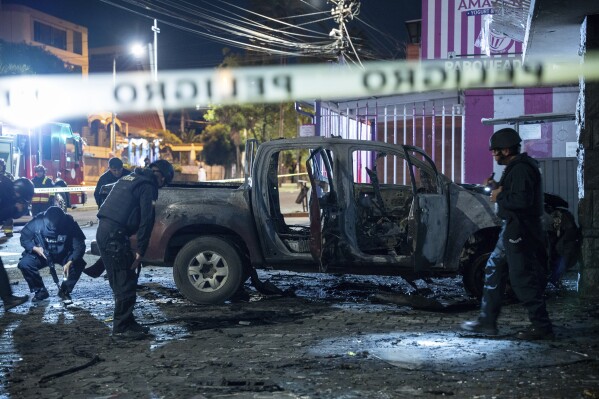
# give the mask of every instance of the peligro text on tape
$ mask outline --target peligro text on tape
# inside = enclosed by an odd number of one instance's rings
[[[529,87],[578,83],[581,76],[588,81],[599,81],[599,55],[588,53],[582,63],[580,57],[564,60],[527,60],[525,64],[503,63],[500,69],[498,63],[464,60],[459,64],[446,65],[447,61],[402,61],[365,63],[363,68],[324,64],[295,65],[173,71],[161,71],[157,81],[153,81],[149,73],[118,73],[114,78],[112,74],[91,75],[84,80],[79,76],[46,76],[42,75],[9,77],[0,78],[0,120],[18,123],[15,119],[29,120],[33,117],[43,120],[56,120],[64,117],[88,114],[100,110],[109,110],[117,112],[152,110],[158,106],[168,110],[212,104],[255,103],[321,99],[341,99],[383,95],[403,94],[437,90],[501,87]],[[61,101],[55,101],[59,93]]]
[[[96,186],[71,186],[69,187],[64,187],[42,188],[35,188],[34,191],[36,194],[49,193],[73,192],[81,192],[94,191]]]

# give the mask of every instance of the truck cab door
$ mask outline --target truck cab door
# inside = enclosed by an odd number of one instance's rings
[[[448,199],[444,186],[433,161],[419,148],[404,145],[408,165],[412,183],[413,195],[413,200],[408,222],[413,248],[414,267],[415,271],[424,271],[435,265],[443,262],[448,232]]]
[[[323,263],[322,256],[325,243],[325,234],[323,234],[323,222],[327,222],[327,215],[329,211],[325,203],[333,203],[335,199],[335,194],[333,182],[332,158],[329,152],[321,148],[314,150],[306,161],[306,168],[312,189],[310,194],[309,203],[310,239],[310,252],[314,260],[319,266],[319,270],[323,272],[326,271],[326,264]]]

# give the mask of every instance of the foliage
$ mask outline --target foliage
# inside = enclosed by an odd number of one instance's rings
[[[184,131],[179,133],[179,137],[183,144],[184,143],[200,143],[202,140],[201,135],[197,134],[195,130],[186,130]]]
[[[159,138],[163,139],[163,145],[178,145],[183,144],[183,142],[180,137],[173,133],[168,130],[164,130],[148,129],[148,133],[152,134]]]
[[[227,165],[234,161],[235,153],[235,149],[230,137],[230,127],[221,123],[216,123],[206,127],[203,132],[202,136],[202,140],[204,147],[203,151],[205,163],[209,165]]]
[[[69,73],[73,71],[72,66],[66,63],[62,60],[51,53],[38,46],[33,46],[21,43],[11,43],[0,40],[0,76],[5,75],[32,74],[46,74]]]

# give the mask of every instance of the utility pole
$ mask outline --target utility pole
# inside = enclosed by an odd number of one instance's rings
[[[116,151],[117,146],[116,143],[116,125],[115,127],[116,119],[116,113],[113,108],[112,112],[111,119],[110,144],[111,150],[114,155],[112,156],[117,156]],[[115,90],[116,86],[116,53],[113,56],[113,90]]]
[[[353,47],[345,24],[359,14],[360,10],[360,0],[328,0],[334,5],[331,11],[334,21],[338,23],[338,28],[332,29],[328,36],[335,38],[335,45],[338,51],[339,62],[344,63],[346,51],[350,45]]]
[[[158,70],[158,59],[157,55],[158,49],[157,43],[158,39],[158,33],[160,33],[160,30],[157,25],[157,19],[154,19],[154,23],[151,29],[154,33],[154,41],[153,46],[149,43],[150,55],[150,62],[152,73],[154,83],[158,80],[157,76]],[[166,129],[165,119],[164,116],[164,112],[161,106],[157,107],[157,111],[160,122],[163,129]],[[151,61],[153,57],[153,62]]]
[[[158,36],[157,36],[160,31],[160,30],[157,25],[157,21],[158,20],[154,19],[154,24],[151,29],[154,33],[154,52],[153,50],[154,61],[153,65],[154,65],[153,75],[154,81],[157,81],[157,74],[158,68],[157,59],[158,61],[157,52],[158,48],[157,44]]]

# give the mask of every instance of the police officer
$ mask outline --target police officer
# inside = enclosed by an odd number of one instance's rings
[[[50,206],[52,205],[54,197],[51,193],[36,193],[32,199],[32,212],[33,216],[37,215],[38,213],[43,212]],[[31,180],[36,188],[53,188],[54,184],[51,178],[46,175],[46,168],[40,164],[34,167],[35,177]]]
[[[0,222],[10,218],[18,218],[29,213],[29,203],[34,193],[34,188],[33,184],[30,180],[23,178],[18,179],[13,182],[6,177],[0,175]],[[29,296],[17,296],[13,295],[11,286],[1,258],[0,256],[0,296],[3,302],[5,311],[6,311],[27,301]]]
[[[517,334],[517,338],[526,340],[551,339],[554,335],[543,295],[546,284],[546,269],[544,265],[547,261],[546,242],[542,221],[544,200],[538,163],[525,153],[520,153],[521,139],[517,131],[511,128],[504,128],[494,133],[491,138],[489,147],[497,163],[506,167],[499,182],[489,179],[486,184],[492,188],[491,201],[497,203],[498,215],[504,222],[495,248],[486,264],[484,288],[480,314],[477,320],[464,322],[461,326],[463,330],[491,335],[497,335],[497,322],[508,276],[514,293],[527,310],[531,326]]]
[[[7,177],[8,179],[12,181],[14,180],[14,176],[6,170],[6,162],[4,159],[0,158],[0,175]]]
[[[18,265],[34,296],[32,302],[42,301],[48,298],[49,294],[39,273],[41,268],[57,263],[63,266],[63,276],[65,276],[59,290],[58,295],[62,300],[71,300],[70,294],[81,275],[86,263],[83,259],[86,247],[84,234],[71,215],[67,215],[60,207],[52,206],[29,221],[21,231],[21,241],[24,251]]]
[[[3,221],[2,229],[6,237],[13,237],[13,218],[8,218]],[[14,176],[6,170],[6,163],[4,159],[0,158],[0,175],[5,177],[12,181],[14,180]]]
[[[108,164],[109,168],[106,172],[101,175],[97,183],[94,193],[94,197],[99,209],[104,199],[100,194],[101,187],[108,184],[114,183],[123,176],[129,175],[131,172],[123,167],[123,162],[118,158],[115,157],[110,159]]]
[[[137,168],[133,173],[118,180],[98,212],[99,224],[96,236],[101,256],[104,263],[115,300],[113,323],[113,337],[121,339],[144,339],[149,332],[149,328],[138,324],[134,318],[133,311],[136,300],[137,275],[136,271],[147,248],[154,223],[154,202],[158,196],[158,189],[171,182],[174,176],[174,169],[168,161],[158,160],[145,169]],[[136,233],[137,241],[134,255],[131,249],[129,237]]]

